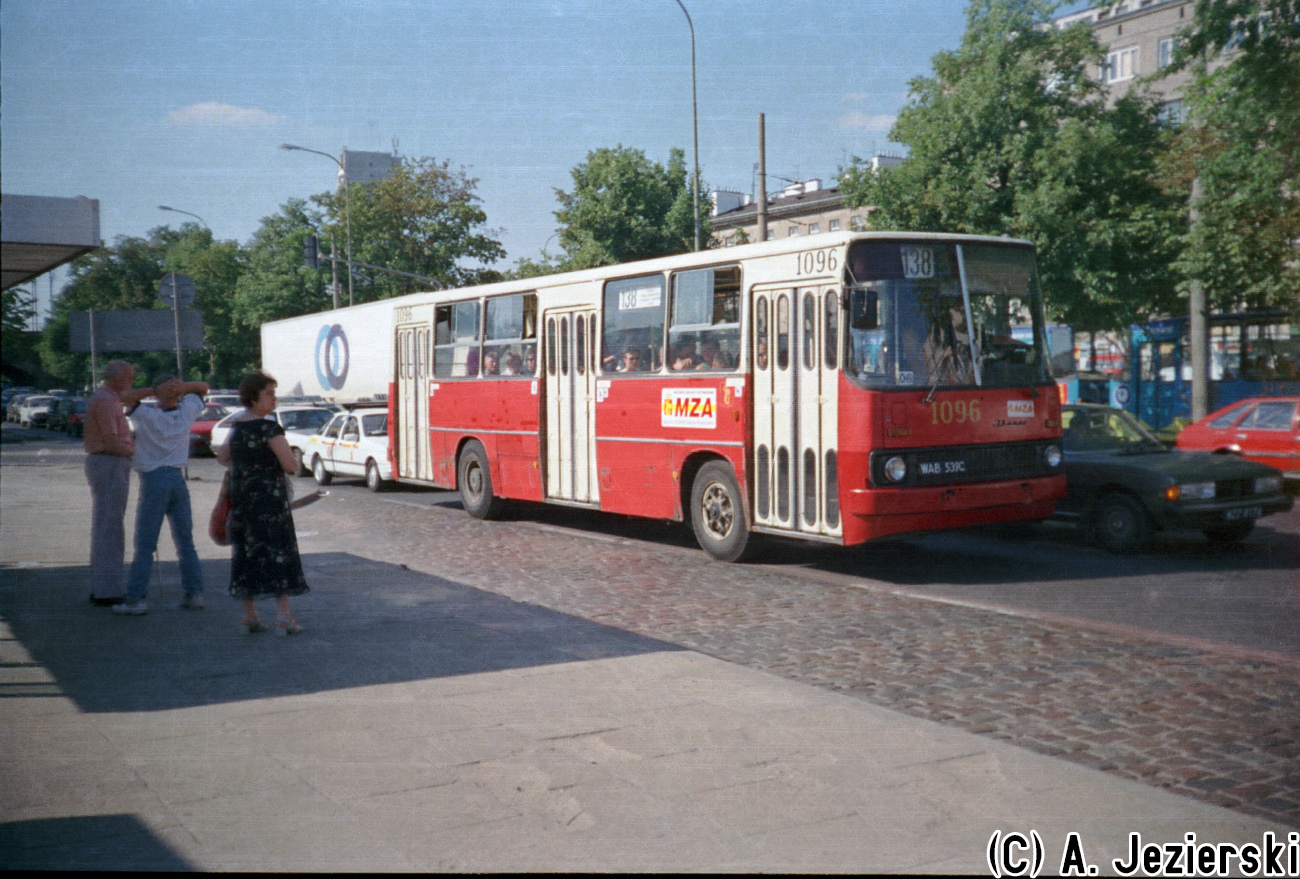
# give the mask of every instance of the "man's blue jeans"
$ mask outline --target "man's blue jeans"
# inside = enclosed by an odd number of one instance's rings
[[[141,474],[134,537],[134,556],[127,583],[126,601],[132,603],[145,599],[155,553],[164,517],[169,520],[173,539],[179,559],[183,587],[186,595],[197,595],[203,592],[202,570],[194,544],[190,496],[181,469],[173,467],[161,467]]]

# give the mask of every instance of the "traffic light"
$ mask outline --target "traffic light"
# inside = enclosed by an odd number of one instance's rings
[[[320,261],[319,259],[318,238],[314,235],[308,235],[304,242],[304,258],[306,267],[313,269],[318,269]]]

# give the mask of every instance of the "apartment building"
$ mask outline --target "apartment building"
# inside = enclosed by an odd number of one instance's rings
[[[1191,25],[1195,5],[1189,0],[1127,0],[1114,6],[1098,6],[1060,17],[1055,22],[1061,29],[1081,21],[1089,23],[1098,40],[1106,49],[1106,55],[1095,74],[1105,87],[1110,105],[1144,77],[1152,77],[1171,64],[1179,31]],[[1181,91],[1191,77],[1185,70],[1171,75],[1146,80],[1143,85],[1161,100],[1167,120],[1175,124],[1186,120]]]

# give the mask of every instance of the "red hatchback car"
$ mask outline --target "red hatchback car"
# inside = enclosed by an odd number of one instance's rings
[[[1258,397],[1243,400],[1223,408],[1188,426],[1179,433],[1175,443],[1178,448],[1220,452],[1231,452],[1281,470],[1288,481],[1300,481],[1300,397]]]

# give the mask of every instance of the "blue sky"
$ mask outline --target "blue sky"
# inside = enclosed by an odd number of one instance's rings
[[[5,0],[0,6],[0,166],[5,193],[97,198],[105,241],[189,219],[157,208],[161,203],[200,215],[220,238],[244,241],[287,200],[331,189],[336,169],[325,157],[276,149],[284,141],[337,155],[344,147],[447,159],[476,178],[488,221],[509,253],[501,268],[555,246],[555,189],[571,187],[570,171],[590,150],[623,144],[665,163],[673,146],[692,154],[690,42],[686,19],[675,0],[510,0],[504,3],[434,0]],[[928,72],[933,54],[960,45],[966,3],[954,0],[685,0],[695,24],[701,170],[707,187],[752,191],[759,113],[765,113],[770,191],[785,178],[830,180],[851,157],[890,151],[886,132],[907,98],[907,81]]]

